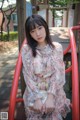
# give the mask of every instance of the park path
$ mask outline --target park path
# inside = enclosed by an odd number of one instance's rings
[[[7,112],[9,108],[9,103],[10,95],[12,84],[12,83],[14,72],[15,67],[18,55],[18,47],[15,47],[9,51],[5,53],[0,53],[0,113],[3,112]],[[16,119],[19,120],[23,120],[24,118],[25,117],[21,116],[23,114],[21,114],[24,110],[22,105],[20,104],[17,105],[16,114]],[[20,82],[19,84],[18,92],[17,96],[21,97],[21,95]],[[20,112],[17,112],[18,111]]]
[[[3,106],[3,104],[1,104],[1,103],[7,99],[8,100],[10,95],[10,91],[12,83],[13,76],[14,70],[15,65],[18,54],[18,48],[17,47],[13,49],[12,50],[5,53],[0,53],[0,92],[1,90],[0,95],[0,102],[1,100],[0,104],[1,105]]]

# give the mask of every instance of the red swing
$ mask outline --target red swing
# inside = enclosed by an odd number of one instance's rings
[[[71,105],[72,111],[72,120],[80,120],[79,117],[79,85],[78,70],[78,65],[77,56],[76,47],[75,38],[73,32],[73,30],[79,30],[80,28],[80,26],[75,26],[71,28],[70,27],[69,33],[70,31],[70,42],[66,50],[64,52],[64,56],[70,49],[72,50],[71,53],[72,61],[72,65],[67,69],[64,71],[67,73],[71,71],[72,71],[72,101]],[[16,98],[18,87],[19,78],[21,71],[22,65],[21,50],[20,51],[16,65],[14,76],[13,82],[12,84],[12,88],[10,96],[9,112],[9,119],[7,120],[14,120],[14,116],[16,104],[17,102],[21,102],[24,100],[21,98]],[[22,45],[22,48],[23,46],[26,42],[26,39],[25,39]]]

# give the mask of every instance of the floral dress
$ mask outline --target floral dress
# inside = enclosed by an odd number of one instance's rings
[[[57,43],[58,42],[53,42],[54,46],[55,46],[54,48],[51,46],[47,44],[47,45],[43,47],[37,46],[36,50],[37,52],[36,58],[32,56],[32,51],[30,47],[26,44],[23,46],[22,51],[22,55],[23,69],[23,73],[26,85],[26,88],[23,96],[25,108],[25,112],[26,114],[27,120],[62,120],[63,116],[65,118],[67,114],[70,110],[69,105],[70,107],[70,100],[66,98],[66,95],[64,91],[63,87],[65,83],[65,68],[63,60],[63,50],[61,44]],[[40,98],[43,104],[44,104],[47,98],[48,93],[50,93],[54,95],[54,101],[55,108],[54,112],[44,115],[42,113],[38,113],[30,109],[31,105],[32,107],[34,103],[37,98]]]

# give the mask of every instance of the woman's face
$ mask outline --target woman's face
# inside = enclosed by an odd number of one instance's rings
[[[45,40],[46,36],[46,32],[44,26],[42,26],[36,25],[36,28],[30,31],[30,33],[31,37],[37,41],[39,45],[43,45],[47,42]]]

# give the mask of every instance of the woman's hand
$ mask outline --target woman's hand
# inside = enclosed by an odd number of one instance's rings
[[[35,102],[33,107],[34,111],[39,112],[41,112],[43,104],[42,103],[40,99],[37,99]]]
[[[46,113],[52,112],[54,109],[54,96],[52,94],[48,94],[48,97],[46,101],[44,106],[45,106],[45,114]],[[44,107],[43,107],[43,108],[44,108]]]

